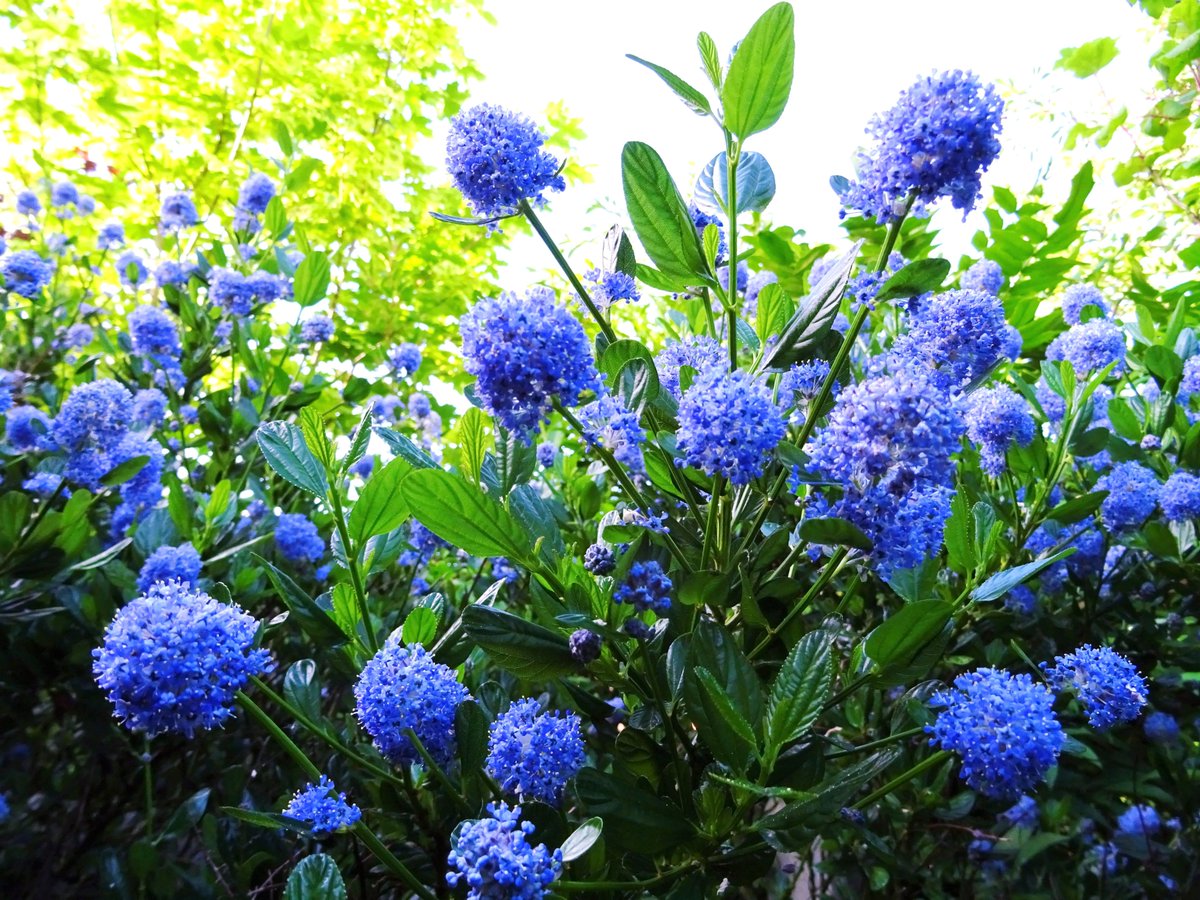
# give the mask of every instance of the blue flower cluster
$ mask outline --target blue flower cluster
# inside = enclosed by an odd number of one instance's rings
[[[55,272],[55,264],[50,260],[46,260],[32,250],[19,250],[0,256],[0,274],[4,280],[4,288],[8,291],[30,299],[37,297],[50,282]]]
[[[118,222],[110,222],[103,225],[97,233],[97,248],[103,251],[116,250],[125,244],[125,235],[123,225]]]
[[[620,604],[631,603],[638,612],[652,610],[660,615],[666,615],[669,611],[671,602],[670,595],[673,584],[658,562],[653,560],[645,562],[635,562],[630,568],[625,578],[616,589],[613,596],[613,601]]]
[[[1054,695],[1024,673],[1016,675],[995,668],[982,668],[955,678],[954,688],[941,691],[932,697],[931,706],[940,709],[936,721],[926,727],[931,744],[957,753],[962,761],[961,776],[968,785],[989,797],[1012,798],[1028,791],[1044,779],[1046,773],[1056,762],[1065,741],[1065,734],[1053,711]]]
[[[684,367],[689,367],[697,372],[704,371],[724,370],[728,368],[728,356],[724,347],[716,340],[707,336],[699,336],[686,341],[668,340],[655,359],[661,387],[665,390],[677,401],[683,397],[680,382],[680,370]]]
[[[569,650],[573,658],[581,664],[586,665],[598,659],[601,653],[603,641],[602,636],[598,633],[585,628],[580,628],[571,633],[569,640]]]
[[[989,259],[984,258],[974,263],[964,272],[960,280],[960,288],[964,290],[981,291],[997,296],[1005,284],[1005,277],[999,264]]]
[[[1136,462],[1128,461],[1116,464],[1111,471],[1097,482],[1097,489],[1109,491],[1100,508],[1101,521],[1108,530],[1115,532],[1141,525],[1156,509],[1160,493],[1160,484],[1154,472]]]
[[[315,315],[307,318],[301,323],[300,342],[304,344],[312,344],[324,342],[331,339],[335,331],[334,323],[330,317],[323,315]]]
[[[411,728],[432,758],[441,766],[449,765],[455,754],[455,716],[458,705],[470,697],[466,688],[458,682],[453,670],[434,661],[421,646],[403,647],[398,634],[392,636],[373,658],[365,665],[355,685],[356,713],[362,726],[382,754],[394,763],[403,764],[420,761],[420,755],[404,730]]]
[[[1147,740],[1157,744],[1171,744],[1179,739],[1180,731],[1178,723],[1170,714],[1159,711],[1155,711],[1146,716],[1143,726],[1143,730]]]
[[[490,104],[481,104],[462,111],[452,119],[447,144],[447,167],[455,185],[478,215],[488,217],[513,215],[524,200],[540,206],[544,202],[544,192],[565,190],[565,181],[559,173],[559,161],[543,148],[544,136],[527,117]]]
[[[611,549],[600,544],[591,544],[584,553],[584,565],[587,570],[598,576],[610,575],[615,569],[616,562],[614,553]]]
[[[414,343],[406,342],[390,348],[387,355],[390,364],[400,377],[411,378],[416,374],[422,364],[422,352],[420,347]]]
[[[541,900],[550,892],[548,888],[562,871],[562,855],[560,850],[549,851],[544,844],[530,845],[528,838],[535,830],[533,824],[520,819],[521,806],[509,807],[503,802],[487,805],[488,817],[464,822],[457,830],[457,838],[447,860],[452,870],[446,874],[447,882],[452,888],[464,882],[468,889],[467,900]]]
[[[689,205],[688,209],[698,237],[702,243],[704,232],[708,225],[713,225],[718,229],[719,241],[716,257],[716,261],[719,265],[728,254],[728,248],[723,221],[719,216],[707,212],[700,208],[693,200]]]
[[[325,550],[325,541],[321,538],[318,528],[305,515],[298,513],[286,513],[279,516],[274,533],[276,547],[284,559],[290,562],[314,562],[322,556]]]
[[[953,392],[961,390],[982,377],[1003,357],[1007,326],[1002,305],[995,295],[982,291],[958,290],[937,294],[920,308],[909,331],[897,339],[888,358],[888,363],[893,369],[912,366],[930,370],[931,380],[942,389]]]
[[[178,363],[182,352],[178,330],[174,322],[162,308],[155,306],[139,306],[129,314],[128,321],[133,352],[160,367],[166,376],[174,382],[183,376]]]
[[[116,717],[129,729],[152,737],[169,731],[191,738],[197,730],[216,728],[232,715],[235,696],[250,677],[262,674],[271,667],[267,650],[253,648],[258,622],[238,607],[224,604],[187,586],[174,582],[153,585],[148,592],[122,607],[106,629],[102,646],[93,651],[95,679],[114,707]]]
[[[1109,314],[1109,307],[1098,288],[1089,284],[1075,284],[1067,287],[1064,292],[1061,305],[1064,320],[1068,325],[1073,326],[1081,324],[1084,310],[1090,307],[1099,314],[1098,318],[1107,318]]]
[[[480,300],[461,319],[462,346],[466,370],[477,379],[476,390],[487,411],[496,417],[502,425],[529,442],[530,435],[537,429],[556,400],[566,406],[577,405],[581,392],[598,389],[600,383],[592,358],[589,340],[583,326],[565,307],[558,304],[553,290],[535,286],[523,297],[510,293]]]
[[[539,464],[544,468],[552,468],[555,464],[558,454],[558,448],[553,442],[544,442],[539,444],[536,450],[536,456]]]
[[[235,316],[247,316],[260,304],[264,305],[287,296],[290,288],[286,279],[263,270],[259,270],[247,276],[228,268],[216,267],[208,275],[210,299]]]
[[[157,583],[175,582],[187,588],[194,588],[198,581],[201,569],[201,559],[198,552],[191,543],[185,543],[176,547],[167,545],[159,547],[147,558],[139,573],[137,585],[139,592],[146,593]]]
[[[617,271],[604,271],[600,269],[592,269],[585,274],[584,279],[590,286],[589,295],[594,302],[601,310],[605,310],[618,301],[635,302],[640,299],[640,292],[634,279],[625,273]]]
[[[641,447],[645,440],[645,434],[639,423],[637,414],[629,410],[621,400],[604,391],[595,400],[581,409],[579,415],[586,440],[611,452],[616,460],[634,474],[645,474],[645,464]]]
[[[176,232],[196,225],[199,221],[199,216],[190,193],[183,190],[169,194],[163,198],[160,209],[160,229],[165,232]]]
[[[559,807],[566,785],[585,764],[585,756],[579,718],[573,713],[558,714],[540,711],[540,705],[536,699],[523,699],[515,702],[492,723],[489,733],[489,749],[486,765],[487,771],[507,793],[515,794],[521,802],[533,800]]]
[[[970,396],[965,417],[968,436],[980,449],[982,470],[996,478],[1006,469],[1005,457],[1010,445],[1027,446],[1035,436],[1035,425],[1027,400],[1004,384],[976,391]]]
[[[165,418],[168,405],[168,400],[165,394],[156,388],[139,389],[134,396],[134,403],[132,411],[133,422],[139,427],[146,428],[152,428],[161,424]]]
[[[1200,517],[1200,477],[1183,471],[1176,471],[1168,479],[1159,492],[1158,502],[1164,516],[1168,521],[1181,522]]]
[[[687,465],[700,469],[710,476],[723,476],[736,485],[745,484],[761,475],[773,452],[785,433],[786,424],[766,385],[741,369],[730,373],[722,367],[714,367],[700,372],[679,403],[678,447]]]
[[[904,91],[894,107],[873,119],[867,130],[876,143],[871,153],[860,155],[857,166],[858,179],[843,192],[842,204],[886,224],[901,215],[911,195],[915,201],[914,212],[921,213],[922,205],[944,196],[965,213],[971,210],[980,196],[982,174],[998,155],[1003,102],[992,85],[983,85],[975,74],[952,70],[923,78]]]
[[[1071,364],[1077,374],[1081,376],[1089,375],[1115,363],[1114,372],[1118,374],[1123,370],[1126,352],[1124,332],[1119,326],[1105,319],[1097,318],[1075,325],[1054,339],[1046,349],[1046,359],[1052,361],[1065,361]]]
[[[1107,730],[1115,724],[1131,721],[1137,717],[1146,703],[1148,688],[1145,680],[1130,661],[1110,648],[1084,645],[1070,653],[1056,657],[1054,666],[1043,663],[1042,667],[1048,680],[1059,690],[1073,689],[1087,713],[1089,723],[1098,730]]]
[[[39,449],[45,436],[50,431],[50,419],[34,406],[16,406],[7,413],[5,426],[6,432],[6,439],[14,451],[25,453]]]
[[[308,783],[304,788],[297,792],[286,808],[282,811],[283,815],[304,822],[313,834],[319,837],[350,829],[361,819],[361,811],[357,806],[348,803],[345,793],[338,793],[334,784],[327,776],[322,775],[317,784]]]

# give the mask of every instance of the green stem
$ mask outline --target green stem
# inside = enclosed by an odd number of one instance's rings
[[[143,760],[143,769],[145,812],[146,823],[145,828],[145,835],[147,840],[151,840],[153,833],[153,823],[155,816],[155,809],[152,770],[152,756],[150,739],[146,738],[144,746]]]
[[[934,768],[953,756],[949,751],[941,750],[924,759],[902,774],[854,804],[854,808],[861,810],[873,804],[910,780],[928,769]]]
[[[390,851],[367,825],[360,819],[353,828],[354,832],[389,871],[402,881],[418,896],[426,900],[436,900],[436,895],[431,891],[399,860]]]
[[[367,637],[368,646],[372,654],[377,653],[379,649],[378,637],[372,624],[364,585],[358,563],[357,548],[352,547],[345,522],[344,510],[339,491],[333,487],[329,493],[330,502],[333,507],[335,523],[341,541],[357,603]]]
[[[522,200],[519,208],[547,247],[572,286],[587,307],[607,339],[612,342],[617,339],[616,334],[601,313],[559,249],[545,228],[527,200]]]
[[[768,633],[755,647],[749,655],[752,660],[767,647],[770,643],[794,618],[805,610],[815,597],[818,592],[830,582],[839,569],[840,565],[849,553],[849,548],[840,547],[826,564],[818,578],[798,603],[794,605],[777,625],[768,629]]]
[[[873,750],[925,733],[925,726],[918,726],[880,739],[845,750],[836,751],[825,755],[825,759],[833,759]]]
[[[737,265],[737,215],[736,176],[740,153],[740,145],[736,144],[730,134],[726,132],[727,178],[726,208],[728,228],[728,247],[729,251],[727,300],[726,307],[730,371],[738,369],[737,350],[737,333],[736,326],[738,318]]]
[[[404,728],[403,733],[409,740],[420,756],[426,768],[447,794],[454,797],[461,810],[465,814],[469,814],[471,810],[459,791],[452,783],[440,765],[433,758],[413,728]]]
[[[584,882],[568,881],[557,881],[552,884],[554,890],[560,892],[620,891],[631,890],[641,890],[667,883],[698,865],[694,861],[670,869],[653,878],[634,881],[588,881]]]

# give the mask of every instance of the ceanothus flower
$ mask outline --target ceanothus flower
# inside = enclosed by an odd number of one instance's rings
[[[256,302],[263,304],[269,303],[290,296],[290,284],[285,277],[263,270],[259,270],[254,272],[246,278],[246,284]]]
[[[744,293],[747,289],[750,277],[749,268],[745,261],[740,261],[737,266],[736,289],[736,293]],[[730,291],[730,286],[729,267],[726,265],[718,268],[717,273],[718,281],[726,292]]]
[[[586,665],[600,657],[603,641],[602,636],[598,633],[585,628],[580,628],[571,633],[569,640],[569,651],[574,659],[581,664]]]
[[[286,513],[279,516],[275,530],[275,542],[281,556],[289,562],[313,562],[321,557],[325,549],[325,543],[315,525],[305,515],[298,513]]]
[[[580,409],[579,418],[584,428],[584,437],[591,444],[605,448],[628,470],[635,474],[645,474],[645,465],[641,447],[645,440],[645,434],[639,423],[637,414],[629,410],[620,399],[602,390],[596,400]]]
[[[745,484],[761,475],[773,451],[784,435],[787,426],[766,385],[741,369],[730,373],[722,367],[714,367],[700,372],[679,403],[678,447],[687,465],[700,469],[710,476],[723,476],[736,485]]]
[[[51,205],[59,216],[65,218],[73,214],[66,208],[78,206],[81,196],[77,187],[71,182],[64,181],[55,184],[51,190],[50,201]]]
[[[107,378],[74,387],[51,424],[50,436],[55,446],[69,453],[65,473],[68,478],[90,487],[97,487],[101,477],[114,467],[113,456],[127,433],[127,419],[133,398],[123,386]]]
[[[543,844],[530,845],[528,838],[535,830],[532,823],[520,820],[521,806],[510,807],[502,802],[487,805],[488,818],[464,821],[456,831],[457,837],[448,858],[450,870],[445,877],[452,888],[464,881],[468,889],[467,900],[541,900],[552,892],[548,889],[562,871],[562,850],[551,851]]]
[[[744,309],[747,316],[756,312],[758,299],[762,291],[768,284],[778,284],[778,277],[775,273],[768,270],[760,270],[751,275],[745,289],[745,298]]]
[[[33,474],[22,483],[22,487],[25,491],[42,496],[48,497],[59,491],[64,498],[71,497],[71,490],[61,487],[64,478],[59,474],[47,471],[41,471]]]
[[[560,805],[566,785],[584,765],[585,757],[579,717],[572,713],[542,712],[536,699],[523,699],[515,702],[491,724],[489,735],[489,751],[486,763],[487,772],[499,783],[504,792],[516,795],[521,802],[539,801],[555,806]]]
[[[1034,439],[1035,424],[1026,400],[1004,384],[976,391],[970,396],[965,417],[968,437],[980,447],[981,467],[987,474],[997,477],[1006,469],[1005,455],[1011,445],[1026,446]]]
[[[186,284],[196,269],[192,264],[185,264],[172,260],[166,260],[159,264],[155,270],[154,275],[156,283],[160,286],[178,286]]]
[[[30,250],[19,250],[0,257],[0,273],[3,277],[5,290],[30,299],[36,298],[50,282],[55,270],[55,264]]]
[[[121,223],[113,221],[105,224],[99,229],[97,237],[97,245],[99,249],[105,251],[114,250],[124,245],[125,241],[124,227]]]
[[[255,297],[254,286],[240,273],[227,268],[215,267],[208,273],[209,295],[211,300],[235,315],[242,316],[248,315],[252,311]]]
[[[269,177],[263,173],[256,172],[252,174],[244,181],[239,190],[237,206],[238,210],[249,215],[259,215],[265,212],[271,200],[276,195],[276,187]]]
[[[351,465],[349,469],[350,473],[356,475],[361,478],[366,479],[371,475],[374,469],[376,460],[375,456],[371,455],[365,455]]]
[[[598,576],[610,575],[615,569],[616,562],[614,552],[609,548],[600,544],[591,544],[584,553],[584,567],[590,572]]]
[[[41,445],[43,437],[50,430],[50,420],[44,413],[32,406],[22,405],[9,410],[6,417],[5,428],[6,440],[15,451],[23,453],[37,450]]]
[[[1046,359],[1050,361],[1065,361],[1070,363],[1078,375],[1087,376],[1116,362],[1114,373],[1120,373],[1124,367],[1126,353],[1125,338],[1121,327],[1106,319],[1093,319],[1074,326],[1054,339],[1046,349]]]
[[[556,445],[550,442],[541,442],[536,449],[536,457],[539,464],[544,468],[549,468],[553,467],[556,461],[558,453],[558,449]]]
[[[81,349],[90,344],[94,336],[93,329],[85,323],[76,323],[68,328],[62,338],[62,345],[71,349]]]
[[[1073,689],[1087,714],[1089,723],[1098,730],[1105,731],[1118,723],[1131,721],[1137,717],[1146,703],[1147,683],[1131,661],[1109,648],[1086,644],[1069,653],[1056,657],[1054,667],[1043,662],[1042,667],[1048,680],[1057,690]]]
[[[630,603],[639,612],[651,610],[660,615],[665,615],[669,612],[671,601],[669,596],[674,585],[657,561],[650,560],[646,562],[635,562],[630,568],[625,578],[617,588],[613,595],[614,602],[621,604]]]
[[[134,403],[132,411],[132,419],[134,424],[140,427],[151,428],[162,423],[165,418],[168,404],[168,400],[165,394],[156,388],[138,390],[134,396]]]
[[[1006,323],[1004,335],[1004,347],[1003,351],[1004,357],[1012,361],[1018,360],[1021,354],[1023,347],[1023,338],[1019,330],[1014,326]]]
[[[301,325],[300,342],[306,344],[318,343],[327,341],[333,336],[335,329],[334,323],[330,317],[323,315],[313,315],[303,321]]]
[[[1146,737],[1150,742],[1158,744],[1171,744],[1178,740],[1180,733],[1178,722],[1170,714],[1160,711],[1155,711],[1146,716],[1143,726],[1143,730]]]
[[[1099,289],[1089,284],[1074,284],[1067,287],[1064,292],[1061,305],[1064,320],[1068,325],[1072,326],[1081,324],[1083,311],[1090,306],[1099,314],[1098,318],[1107,318],[1110,311],[1109,307]]]
[[[178,369],[178,361],[182,352],[178,330],[174,322],[164,310],[157,306],[139,306],[129,314],[128,323],[133,352],[155,362],[164,368],[171,370]]]
[[[1118,817],[1116,833],[1123,835],[1153,837],[1162,829],[1162,821],[1156,809],[1146,804],[1134,804]]]
[[[682,368],[688,366],[697,372],[728,368],[728,357],[726,349],[716,340],[707,336],[698,336],[685,341],[668,340],[655,359],[661,386],[677,401],[682,398],[679,375]]]
[[[605,310],[618,301],[635,302],[640,299],[640,292],[634,279],[627,274],[619,271],[605,271],[598,269],[592,269],[585,274],[584,278],[590,286],[589,294],[591,298],[600,309]]]
[[[960,288],[966,290],[981,291],[997,296],[1005,283],[1005,278],[1002,270],[998,263],[985,258],[974,263],[965,271],[960,280]]]
[[[389,362],[401,377],[413,377],[420,367],[422,360],[421,348],[413,343],[402,343],[391,348],[387,353]]]
[[[1189,409],[1192,397],[1200,395],[1200,355],[1195,355],[1185,360],[1180,383],[1176,396],[1179,403],[1184,406],[1185,410]]]
[[[1053,711],[1054,696],[1049,690],[1023,673],[1016,675],[996,668],[982,668],[957,677],[953,688],[940,691],[931,698],[930,706],[941,709],[934,724],[925,726],[931,744],[959,754],[962,762],[960,776],[970,787],[992,798],[1014,798],[1033,789],[1056,762],[1065,740],[1064,732]]]
[[[393,635],[363,669],[354,687],[357,717],[379,751],[395,764],[420,762],[420,755],[404,731],[411,729],[434,760],[441,766],[449,766],[455,755],[455,716],[458,705],[471,697],[466,688],[457,681],[454,671],[434,661],[421,646],[402,647],[399,635]]]
[[[194,588],[198,581],[201,569],[201,560],[198,552],[190,542],[186,542],[176,547],[165,545],[158,548],[146,559],[139,573],[137,585],[139,592],[146,593],[157,583],[175,582],[185,587]]]
[[[294,796],[282,814],[305,823],[314,836],[320,837],[351,829],[361,818],[361,810],[355,805],[349,804],[345,793],[338,793],[334,784],[326,775],[322,775],[317,784],[309,783]]]
[[[162,202],[160,210],[160,229],[166,232],[175,232],[198,224],[199,216],[190,193],[185,191],[178,191],[167,195]]]
[[[122,285],[128,288],[135,289],[145,282],[148,276],[147,267],[135,251],[127,251],[119,256],[114,263]]]
[[[982,291],[958,290],[937,294],[920,308],[909,331],[897,339],[888,357],[891,368],[914,367],[930,370],[931,380],[945,390],[955,392],[980,379],[1002,358],[1006,341],[1006,324],[1002,305],[996,296]]]
[[[1160,490],[1158,501],[1164,516],[1168,521],[1185,521],[1200,517],[1200,477],[1183,471],[1175,471]]]
[[[42,212],[42,207],[40,199],[34,191],[27,189],[19,191],[16,197],[16,209],[18,214],[33,217],[38,215]]]
[[[409,414],[414,418],[419,419],[429,416],[432,410],[431,402],[428,396],[421,392],[414,392],[409,396],[407,406]]]
[[[1038,804],[1034,798],[1023,794],[1012,807],[999,814],[998,818],[1009,826],[1030,829],[1034,828],[1038,824],[1039,816]]]
[[[981,193],[981,175],[1000,153],[999,134],[1004,104],[992,85],[983,85],[976,74],[954,70],[924,77],[903,92],[895,106],[873,119],[866,130],[876,144],[869,153],[860,154],[856,167],[859,180],[849,185],[841,196],[844,207],[857,210],[883,224],[900,217],[910,195],[915,199],[914,210],[920,214],[924,205],[941,197],[950,197],[955,208],[967,213],[973,208]]]
[[[455,185],[478,215],[487,217],[513,215],[524,200],[536,205],[544,204],[544,191],[563,191],[565,187],[558,160],[543,148],[545,138],[535,124],[524,116],[491,104],[480,104],[457,114],[451,121],[447,145],[447,168]]]
[[[1117,531],[1141,525],[1154,511],[1158,503],[1161,488],[1157,477],[1153,471],[1136,462],[1126,461],[1115,465],[1112,470],[1097,482],[1097,489],[1110,492],[1101,505],[1100,512],[1101,520],[1108,531]]]
[[[100,688],[105,691],[118,719],[129,729],[152,737],[169,731],[190,738],[198,731],[217,727],[232,716],[235,696],[250,678],[270,670],[268,651],[253,648],[259,622],[235,605],[225,605],[204,593],[177,583],[158,584],[120,609],[105,631],[103,645],[93,651],[93,671]]]
[[[719,240],[716,260],[719,264],[728,253],[728,246],[725,234],[724,224],[720,216],[703,211],[693,200],[689,205],[688,210],[693,222],[698,237],[702,244],[704,231],[708,225],[713,225],[718,229]]]
[[[505,292],[500,298],[485,298],[476,303],[460,321],[465,369],[476,378],[476,391],[486,410],[504,426],[527,442],[556,401],[566,406],[577,405],[581,392],[598,389],[600,383],[593,363],[588,337],[582,325],[567,308],[558,304],[553,290],[535,286],[524,297]]]

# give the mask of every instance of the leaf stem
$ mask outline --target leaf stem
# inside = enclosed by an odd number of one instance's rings
[[[860,810],[870,806],[896,789],[928,769],[933,768],[952,757],[950,751],[942,750],[936,752],[915,765],[905,772],[888,782],[883,786],[854,804],[854,808]]]
[[[380,646],[379,641],[371,620],[365,588],[358,562],[358,550],[351,545],[346,524],[344,509],[339,490],[335,486],[329,490],[329,499],[334,511],[335,526],[338,531],[360,614],[367,637],[368,646],[372,654],[378,653]]]

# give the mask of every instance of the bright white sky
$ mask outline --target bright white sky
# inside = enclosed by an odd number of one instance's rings
[[[1109,96],[1138,103],[1137,88],[1149,84],[1143,30],[1148,19],[1122,0],[862,0],[840,3],[796,0],[797,68],[791,99],[778,126],[746,145],[768,157],[776,174],[778,193],[766,216],[773,222],[807,229],[812,239],[837,240],[838,204],[827,182],[832,174],[852,175],[852,161],[870,115],[889,106],[916,76],[935,70],[966,67],[999,84],[1007,100],[1002,156],[984,183],[1012,186],[1019,193],[1046,176],[1052,198],[1082,160],[1062,161],[1060,123],[1050,123],[1037,109],[1081,111],[1096,107],[1097,79],[1082,81],[1052,68],[1061,50],[1104,36],[1116,37],[1121,54],[1100,76]],[[619,158],[625,140],[645,140],[661,153],[685,196],[704,163],[722,148],[716,125],[689,112],[651,72],[623,57],[628,52],[668,67],[698,87],[706,86],[693,41],[701,29],[714,35],[723,57],[769,3],[704,0],[608,0],[601,4],[558,0],[487,0],[495,27],[472,15],[460,27],[465,49],[486,76],[472,99],[502,104],[543,121],[546,106],[560,100],[582,121],[588,137],[574,148],[573,158],[592,169],[595,181],[554,196],[543,220],[563,245],[585,240],[579,264],[598,255],[599,237],[616,218],[606,211],[587,212],[597,203],[622,211]],[[937,216],[944,233],[943,251],[953,258],[968,248],[979,214],[963,225],[952,210]],[[543,272],[551,263],[535,238],[518,240],[510,255],[510,280],[529,268]]]

